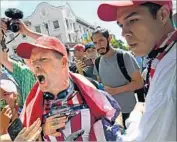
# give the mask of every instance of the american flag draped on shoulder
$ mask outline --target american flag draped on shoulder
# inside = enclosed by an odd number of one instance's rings
[[[119,136],[119,125],[115,125],[115,121],[118,116],[120,112],[120,108],[116,101],[107,93],[103,91],[99,90],[96,89],[90,81],[89,81],[84,77],[78,74],[70,73],[70,76],[73,81],[77,86],[79,90],[86,102],[90,109],[90,110],[98,121],[93,125],[96,138],[96,141],[113,141],[120,140],[121,142],[121,138]],[[38,83],[36,83],[28,96],[24,105],[24,108],[22,112],[20,117],[22,121],[24,126],[30,126],[37,118],[41,118],[42,121],[43,110],[44,112],[43,103],[43,92],[41,92]]]

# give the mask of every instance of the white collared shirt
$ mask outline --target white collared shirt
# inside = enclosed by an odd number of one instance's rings
[[[177,42],[173,47],[164,57],[159,63],[157,66],[153,79],[151,81],[149,90],[147,96],[145,106],[145,112],[143,115],[133,112],[127,121],[128,126],[127,133],[123,138],[124,141],[134,141],[132,140],[141,141],[176,141],[176,95],[177,97],[176,90],[176,63],[177,65],[176,56],[176,52]]]

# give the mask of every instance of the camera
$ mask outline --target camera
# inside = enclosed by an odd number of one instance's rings
[[[6,24],[7,26],[7,30],[9,30],[15,33],[19,31],[20,27],[19,26],[19,21],[18,20],[23,18],[23,12],[21,10],[14,8],[10,8],[5,11],[5,15],[9,18],[11,19],[5,19]]]

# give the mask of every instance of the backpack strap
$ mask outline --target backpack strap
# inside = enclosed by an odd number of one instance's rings
[[[120,69],[125,78],[130,82],[131,82],[131,78],[128,74],[127,69],[126,69],[123,57],[123,52],[122,51],[118,51],[117,54],[117,62]]]
[[[100,58],[102,57],[98,57],[95,61],[95,65],[98,73],[99,75],[99,68]]]

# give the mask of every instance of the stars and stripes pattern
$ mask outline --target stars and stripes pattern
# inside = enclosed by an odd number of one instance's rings
[[[88,80],[84,77],[78,74],[70,73],[70,77],[72,81],[76,84],[79,91],[70,101],[68,98],[67,104],[72,106],[73,105],[77,105],[85,103],[89,108],[80,109],[78,114],[70,119],[66,124],[66,127],[61,131],[63,135],[59,137],[48,136],[44,136],[44,141],[62,141],[70,134],[76,131],[82,129],[86,132],[77,140],[80,141],[114,141],[120,137],[117,136],[119,129],[118,125],[115,125],[115,120],[118,116],[120,112],[120,107],[116,101],[107,93],[101,90],[97,90],[93,84]],[[56,99],[50,102],[46,102],[43,97],[43,92],[40,91],[39,85],[40,84],[36,83],[25,102],[24,108],[22,112],[20,117],[22,122],[25,127],[31,126],[38,117],[43,120],[42,116],[43,116],[50,111],[50,106],[54,103],[61,105]]]

